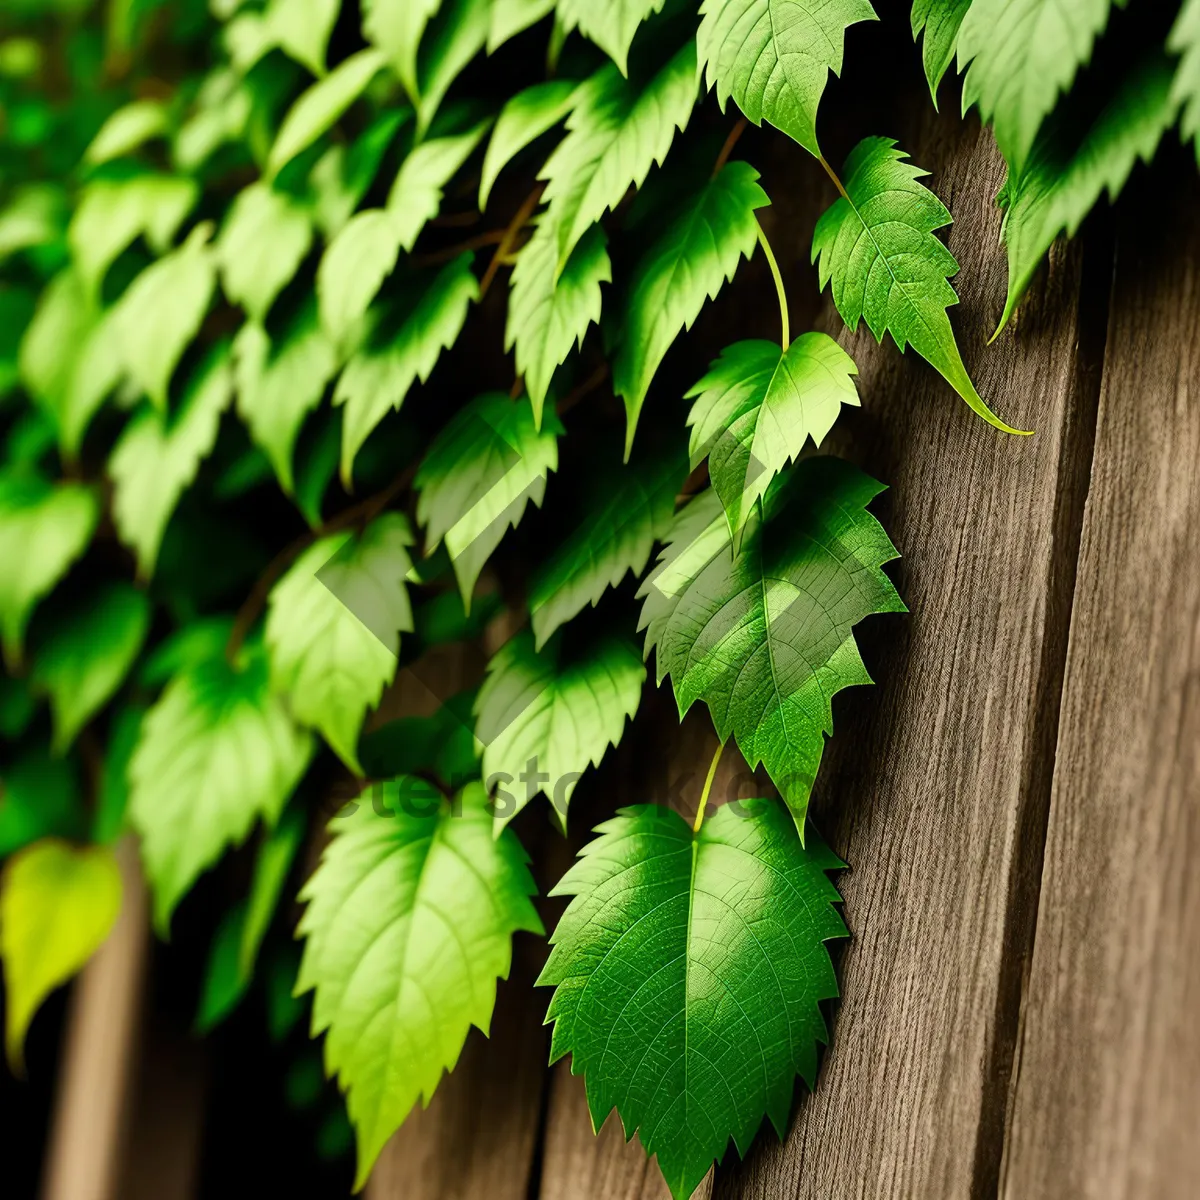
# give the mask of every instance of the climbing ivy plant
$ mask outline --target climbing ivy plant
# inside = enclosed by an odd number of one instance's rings
[[[14,1065],[39,1002],[83,964],[112,928],[123,889],[113,841],[135,835],[161,936],[200,878],[235,846],[253,862],[248,889],[217,927],[198,1022],[209,1028],[266,972],[282,897],[299,894],[302,956],[285,989],[311,996],[311,1024],[357,1133],[359,1187],[391,1134],[454,1067],[472,1024],[486,1031],[517,935],[544,936],[525,839],[544,845],[533,809],[574,834],[573,796],[637,719],[646,689],[669,678],[680,716],[702,701],[720,745],[685,817],[655,796],[622,797],[553,892],[570,897],[544,966],[554,1058],[570,1055],[598,1128],[613,1109],[658,1162],[674,1197],[688,1197],[730,1143],[743,1153],[767,1117],[784,1134],[797,1075],[813,1086],[836,982],[827,944],[846,935],[832,875],[844,865],[811,827],[808,807],[840,688],[870,682],[854,637],[860,621],[905,608],[884,568],[897,553],[870,506],[884,485],[820,449],[845,406],[872,406],[848,351],[826,332],[792,330],[764,180],[738,143],[747,122],[772,125],[830,183],[828,208],[804,237],[841,321],[916,352],[1001,437],[1006,396],[982,397],[966,368],[952,320],[958,264],[941,237],[952,215],[880,112],[837,170],[822,154],[822,97],[847,60],[883,36],[896,74],[923,69],[935,105],[957,68],[963,104],[990,125],[1008,174],[997,200],[1010,273],[1003,329],[1053,242],[1121,187],[1172,126],[1200,152],[1200,0],[1136,22],[1108,0],[915,0],[900,45],[867,0],[622,0],[162,0],[94,6],[87,0],[13,0],[0,27],[0,853],[0,947],[7,989],[5,1046]],[[770,274],[779,309],[748,341],[686,335],[721,293],[758,291]],[[430,660],[486,644],[491,661],[419,712],[402,700]],[[772,796],[722,807],[711,793],[721,750],[765,771]]]

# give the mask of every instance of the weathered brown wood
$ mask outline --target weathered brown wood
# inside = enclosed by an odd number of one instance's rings
[[[1093,474],[1087,505],[1074,606],[1033,966],[1024,1013],[1012,1124],[1002,1194],[1010,1200],[1044,1197],[1115,1200],[1190,1200],[1200,1194],[1200,709],[1200,229],[1200,190],[1193,184],[1164,212],[1161,191],[1136,213],[1157,212],[1154,222],[1139,220],[1118,243]]]
[[[122,909],[107,940],[73,986],[64,1063],[59,1076],[59,1093],[43,1183],[42,1200],[117,1200],[127,1125],[130,1119],[135,1085],[139,1024],[143,1008],[143,988],[150,941],[147,899],[136,846],[131,838],[123,838],[115,848],[123,883]]]
[[[917,117],[894,112],[892,129],[956,216],[947,241],[963,268],[955,281],[963,303],[951,312],[964,356],[982,393],[1008,421],[1038,432],[1025,440],[998,434],[974,416],[915,354],[846,333],[826,309],[823,325],[837,333],[860,367],[861,413],[846,413],[834,432],[835,446],[893,488],[878,508],[904,557],[893,572],[912,615],[868,622],[861,635],[879,687],[849,694],[835,702],[835,730],[815,799],[816,820],[851,867],[840,882],[852,938],[841,962],[842,999],[816,1093],[801,1102],[785,1145],[763,1132],[745,1165],[731,1154],[716,1179],[718,1197],[959,1200],[996,1194],[1008,1076],[1036,904],[1074,566],[1094,428],[1095,372],[1089,369],[1093,319],[1081,309],[1079,246],[1052,261],[1042,295],[1025,308],[1019,328],[985,349],[1003,300],[1005,273],[993,199],[1003,171],[989,134],[921,106]],[[791,271],[789,292],[813,286],[803,271],[812,221],[776,222],[771,239]],[[767,192],[782,195],[795,150],[785,166],[763,171]]]

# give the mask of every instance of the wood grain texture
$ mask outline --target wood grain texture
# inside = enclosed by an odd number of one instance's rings
[[[1135,209],[1160,213],[1154,222],[1139,221],[1118,244],[1093,473],[1083,533],[1032,974],[1022,1024],[1021,1050],[1003,1192],[1009,1200],[1068,1196],[1076,1200],[1193,1200],[1200,1192],[1200,788],[1200,359],[1200,193],[1193,180],[1164,212],[1162,188]]]
[[[126,836],[115,847],[123,884],[122,907],[113,931],[74,983],[64,1059],[59,1078],[59,1093],[43,1181],[42,1200],[118,1200],[128,1129],[134,1108],[145,973],[151,943],[146,889],[135,843]]]
[[[1003,301],[1006,276],[993,201],[1003,170],[989,134],[924,106],[895,113],[893,130],[956,217],[947,240],[963,269],[955,279],[962,303],[951,312],[963,354],[982,395],[1006,421],[1038,432],[1028,439],[1000,435],[977,418],[917,356],[848,332],[828,309],[818,323],[836,334],[859,364],[862,410],[844,412],[829,444],[892,487],[876,506],[904,559],[891,570],[912,615],[872,619],[859,628],[865,656],[880,687],[849,692],[834,702],[835,730],[813,800],[817,823],[852,868],[839,880],[852,937],[841,963],[842,998],[816,1092],[800,1102],[785,1145],[763,1131],[744,1165],[731,1154],[717,1174],[717,1197],[962,1200],[996,1194],[1008,1077],[1036,905],[1072,584],[1093,431],[1096,377],[1089,367],[1089,315],[1081,323],[1079,247],[1055,258],[1016,330],[985,349]],[[806,264],[812,220],[786,219],[771,234],[793,294],[813,285]],[[783,195],[797,160],[795,149],[763,171],[768,194]]]

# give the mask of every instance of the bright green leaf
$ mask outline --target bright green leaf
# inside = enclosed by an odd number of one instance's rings
[[[308,764],[313,749],[310,735],[294,724],[283,702],[270,692],[266,656],[249,651],[247,664],[239,670],[218,657],[176,676],[144,718],[140,740],[130,764],[129,819],[141,837],[142,857],[153,893],[155,927],[165,936],[176,905],[198,876],[215,862],[227,845],[242,843],[257,817],[272,826]]]
[[[1115,200],[1138,159],[1150,162],[1164,133],[1174,122],[1178,107],[1172,91],[1172,65],[1164,53],[1156,51],[1145,57],[1124,77],[1080,139],[1053,116],[1034,145],[1024,173],[1003,191],[1006,212],[1002,231],[1008,255],[1009,277],[1007,298],[999,329],[1006,325],[1043,258],[1060,232],[1072,237],[1106,189],[1110,200]]]
[[[620,331],[620,340],[613,366],[614,390],[624,398],[627,416],[626,459],[631,449],[640,411],[656,370],[679,332],[692,326],[706,299],[714,298],[726,282],[731,280],[742,258],[752,254],[759,233],[755,210],[770,203],[757,181],[759,174],[743,162],[731,162],[694,194],[638,265]]]
[[[197,227],[182,246],[145,269],[133,282],[118,303],[114,329],[127,373],[146,393],[159,412],[167,412],[169,382],[183,354],[197,334],[209,307],[216,284],[215,258],[208,242],[212,227],[206,224]]]
[[[1177,19],[1169,35],[1168,49],[1180,57],[1172,91],[1172,100],[1183,107],[1180,128],[1180,138],[1193,140],[1198,162],[1200,165],[1200,0],[1184,0]]]
[[[522,248],[512,274],[505,337],[505,350],[515,348],[517,374],[523,378],[533,405],[536,423],[540,426],[543,406],[555,371],[576,344],[581,345],[589,325],[599,322],[602,302],[600,284],[612,282],[611,266],[603,230],[598,224],[589,229],[573,249],[560,275],[557,271],[557,228],[548,217],[543,217],[529,242]]]
[[[881,525],[865,508],[883,487],[842,460],[823,457],[804,460],[774,485],[746,523],[740,552],[733,556],[728,523],[716,493],[710,488],[678,513],[658,565],[638,593],[645,598],[639,628],[646,628],[646,650],[655,649],[658,682],[670,674],[681,717],[698,698],[705,700],[722,741],[733,735],[751,769],[763,762],[801,829],[827,735],[832,733],[831,697],[842,688],[870,682],[852,633],[853,626],[871,614],[906,610],[881,566],[897,556]]]
[[[54,242],[61,236],[65,205],[65,195],[61,187],[46,183],[32,183],[14,188],[0,214],[0,261],[15,253]]]
[[[384,52],[409,96],[415,104],[420,96],[417,73],[418,51],[425,28],[441,6],[442,0],[363,0],[363,33],[365,38]]]
[[[963,86],[963,112],[977,103],[983,120],[992,122],[996,140],[1015,179],[1021,176],[1042,121],[1052,111],[1060,94],[1069,90],[1079,68],[1089,63],[1095,40],[1105,29],[1113,0],[974,0],[963,19],[958,37],[959,68],[969,63]]]
[[[144,236],[154,251],[160,255],[169,247],[183,221],[195,206],[199,197],[199,187],[193,180],[170,176],[140,175],[128,179],[95,181],[84,188],[68,229],[68,242],[86,292],[93,297],[97,295],[109,267],[139,236]]]
[[[528,398],[513,400],[501,393],[489,393],[475,399],[454,418],[433,442],[418,470],[415,483],[419,493],[417,517],[426,532],[426,553],[431,553],[444,539],[467,610],[480,572],[508,529],[519,522],[529,500],[540,508],[549,472],[558,467],[557,438],[565,432],[556,414],[546,414],[539,431]]]
[[[488,126],[482,122],[464,134],[430,140],[416,147],[404,161],[394,182],[385,208],[361,211],[346,224],[327,249],[318,269],[317,284],[322,322],[332,337],[341,344],[355,331],[384,280],[392,273],[401,250],[410,250],[427,222],[438,214],[445,185],[468,158]]]
[[[841,75],[845,29],[855,23],[877,19],[869,0],[823,0],[813,5],[796,0],[704,0],[701,10],[704,17],[697,35],[698,54],[710,89],[715,86],[722,112],[730,96],[754,125],[765,119],[815,155],[821,156],[816,134],[817,108],[830,72]]]
[[[786,1134],[796,1075],[815,1085],[818,1046],[829,1039],[820,1003],[838,995],[835,976],[825,943],[848,934],[835,906],[840,898],[827,873],[845,865],[815,839],[803,847],[785,810],[774,800],[756,800],[722,807],[695,834],[677,813],[654,804],[626,808],[606,823],[551,894],[573,897],[551,938],[553,950],[538,983],[557,987],[546,1019],[554,1021],[551,1061],[570,1053],[573,1073],[584,1074],[592,1122],[597,1129],[615,1107],[629,1137],[637,1130],[646,1153],[655,1155],[674,1200],[686,1200],[732,1141],[744,1156],[765,1114],[781,1138]]]
[[[269,16],[271,30],[279,45],[288,55],[308,68],[315,76],[325,76],[327,47],[340,9],[340,0],[272,0]]]
[[[960,26],[972,0],[912,0],[911,24],[914,41],[924,32],[922,47],[923,64],[931,95],[936,108],[938,88],[945,73],[953,61],[957,47]]]
[[[110,699],[124,679],[140,651],[150,625],[150,604],[145,594],[126,582],[112,582],[90,591],[85,605],[70,611],[36,650],[32,675],[33,684],[49,693],[54,720],[53,749],[58,754],[66,750],[82,727]]]
[[[218,350],[194,373],[177,412],[169,418],[149,407],[133,417],[109,458],[108,473],[114,484],[112,511],[114,523],[121,540],[136,552],[139,576],[147,580],[153,575],[161,541],[169,519],[179,499],[215,443],[220,416],[233,397],[233,376],[226,354]]]
[[[383,56],[375,49],[368,48],[350,56],[327,75],[313,83],[295,102],[285,118],[269,154],[266,173],[271,176],[330,129],[360,95],[384,64]]]
[[[443,351],[453,346],[463,326],[470,304],[479,298],[479,287],[471,268],[472,256],[468,251],[445,266],[420,290],[414,287],[394,305],[378,313],[371,335],[347,364],[338,381],[333,403],[344,406],[340,473],[345,484],[350,486],[355,458],[369,435],[388,412],[399,409],[415,380],[427,381]]]
[[[859,401],[852,377],[858,372],[850,356],[827,334],[811,331],[794,340],[783,353],[778,344],[760,340],[743,341],[726,348],[685,398],[696,398],[687,421],[691,428],[690,451],[693,468],[707,456],[710,479],[728,518],[735,546],[755,504],[761,499],[774,477],[799,454],[809,437],[818,448],[832,426],[843,404],[857,406]]]
[[[290,711],[299,722],[318,729],[342,760],[359,776],[362,772],[357,753],[358,738],[367,710],[378,704],[384,688],[393,681],[397,667],[401,632],[412,631],[412,613],[405,580],[412,566],[409,554],[413,534],[404,515],[392,513],[377,518],[358,536],[343,532],[318,540],[298,560],[271,591],[265,637],[270,650],[272,686],[287,697]]]
[[[401,127],[411,115],[411,110],[401,108],[388,110],[378,115],[362,134],[355,138],[349,149],[339,143],[332,144],[314,166],[310,175],[311,205],[315,222],[330,241],[349,220],[379,171],[383,158]]]
[[[539,652],[529,631],[515,635],[493,656],[476,702],[476,736],[483,745],[483,777],[490,789],[496,782],[513,786],[515,794],[500,788],[506,802],[496,806],[495,823],[499,831],[541,791],[549,798],[565,831],[568,806],[577,782],[590,765],[598,766],[610,745],[618,745],[627,722],[637,711],[647,670],[634,646],[621,639],[606,639],[591,646],[583,656],[561,661],[557,642]]]
[[[14,1070],[20,1070],[25,1033],[35,1013],[49,993],[74,975],[107,938],[120,910],[122,895],[121,872],[111,851],[104,847],[74,848],[56,839],[45,839],[21,851],[6,866],[0,886],[0,957],[3,961],[6,996],[5,1042],[8,1059]]]
[[[318,405],[337,368],[337,353],[318,322],[315,301],[309,299],[274,347],[263,326],[248,322],[239,332],[233,346],[238,397],[238,412],[245,421],[256,444],[265,452],[284,491],[290,495],[294,491],[293,456],[296,439],[306,415]]]
[[[662,539],[672,524],[676,495],[687,474],[687,465],[680,456],[658,455],[650,465],[618,470],[583,523],[534,575],[529,588],[529,608],[538,650],[556,630],[589,604],[596,605],[606,590],[617,586],[627,573],[642,574],[655,542]]]
[[[493,53],[502,45],[549,14],[555,7],[555,0],[493,0],[487,44],[488,54]]]
[[[165,136],[170,128],[167,109],[161,102],[153,100],[140,100],[127,104],[112,114],[105,122],[84,153],[84,161],[95,166],[129,154],[148,141]]]
[[[566,31],[576,28],[587,38],[603,49],[618,67],[622,75],[628,75],[627,60],[629,48],[640,26],[653,14],[663,9],[666,0],[608,0],[599,4],[592,0],[559,0],[557,8],[559,19]]]
[[[605,67],[579,86],[567,125],[568,132],[538,175],[548,183],[543,196],[558,239],[558,271],[563,270],[574,247],[596,221],[618,204],[630,187],[640,187],[653,164],[664,162],[677,130],[686,129],[697,95],[695,44],[689,40],[641,90],[624,79],[614,65]]]
[[[36,604],[55,586],[87,546],[99,515],[99,506],[93,490],[80,484],[65,483],[56,485],[38,477],[11,472],[0,472],[0,564],[0,628],[4,658],[11,670],[21,662],[25,628]]]
[[[471,1024],[488,1032],[498,978],[508,977],[514,932],[543,932],[529,897],[535,892],[523,848],[509,829],[495,839],[486,793],[478,782],[465,788],[452,809],[418,781],[407,779],[375,787],[391,815],[377,816],[372,804],[360,803],[354,813],[331,822],[334,838],[300,897],[309,904],[299,927],[307,942],[296,991],[315,989],[312,1035],[326,1032],[326,1070],[338,1077],[358,1139],[357,1188],[362,1186],[382,1146],[420,1100],[427,1104],[445,1071],[454,1068]]]
[[[493,186],[502,169],[519,152],[566,117],[573,107],[576,84],[568,80],[554,80],[533,85],[510,98],[501,110],[488,145],[481,172],[478,205],[481,212],[485,210]]]
[[[419,61],[420,97],[417,103],[417,135],[422,138],[428,130],[448,90],[470,62],[485,46],[490,28],[492,0],[444,0],[441,10],[421,48]]]
[[[312,226],[308,213],[296,202],[260,182],[251,185],[237,195],[224,222],[215,249],[224,289],[231,302],[242,306],[252,321],[262,322],[281,289],[292,279],[311,246]]]
[[[960,269],[953,255],[933,232],[951,223],[950,213],[935,194],[917,181],[928,173],[910,163],[891,139],[870,137],[857,144],[843,168],[846,193],[820,217],[814,233],[812,258],[819,261],[819,281],[822,289],[832,280],[832,296],[839,313],[852,331],[863,318],[878,342],[889,331],[902,352],[907,344],[934,366],[977,414],[1003,432],[1021,433],[997,419],[979,395],[962,361],[946,309],[959,301],[948,279]]]

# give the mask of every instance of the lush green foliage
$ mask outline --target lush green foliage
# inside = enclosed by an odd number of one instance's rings
[[[116,918],[122,888],[111,841],[136,834],[161,934],[198,879],[232,851],[234,900],[213,920],[197,1025],[210,1029],[261,983],[277,1026],[296,1018],[302,993],[357,1132],[359,1185],[391,1133],[454,1066],[472,1024],[486,1030],[517,937],[542,933],[525,849],[549,814],[574,835],[582,807],[610,816],[556,890],[572,897],[540,982],[553,986],[554,1057],[571,1053],[598,1128],[613,1107],[656,1157],[675,1196],[687,1196],[732,1142],[743,1153],[765,1117],[783,1134],[797,1074],[813,1084],[834,978],[826,943],[845,934],[830,874],[842,865],[811,829],[807,810],[840,688],[869,681],[854,630],[868,616],[905,610],[883,568],[897,553],[869,506],[884,486],[826,451],[842,408],[873,403],[848,352],[825,332],[792,332],[783,278],[766,233],[784,229],[757,166],[737,153],[744,122],[773,125],[830,201],[810,235],[820,282],[846,325],[915,349],[985,421],[1007,433],[967,373],[952,320],[958,264],[942,238],[952,214],[895,142],[862,127],[840,177],[819,149],[843,75],[868,51],[944,98],[957,59],[964,105],[991,125],[1008,170],[996,218],[1009,258],[1008,323],[1051,246],[1150,159],[1173,124],[1200,149],[1200,0],[1150,20],[1112,0],[914,0],[899,36],[866,0],[535,0],[19,0],[0,17],[0,642],[0,928],[10,1060],[43,998],[85,962]],[[780,797],[709,808],[710,770],[693,828],[664,804],[614,810],[605,764],[633,721],[650,721],[646,659],[683,714],[702,699],[721,744],[770,776]],[[770,270],[781,322],[725,344],[704,310],[761,292]],[[268,967],[295,895],[304,899],[302,966]],[[327,826],[333,837],[309,882],[296,874]]]

